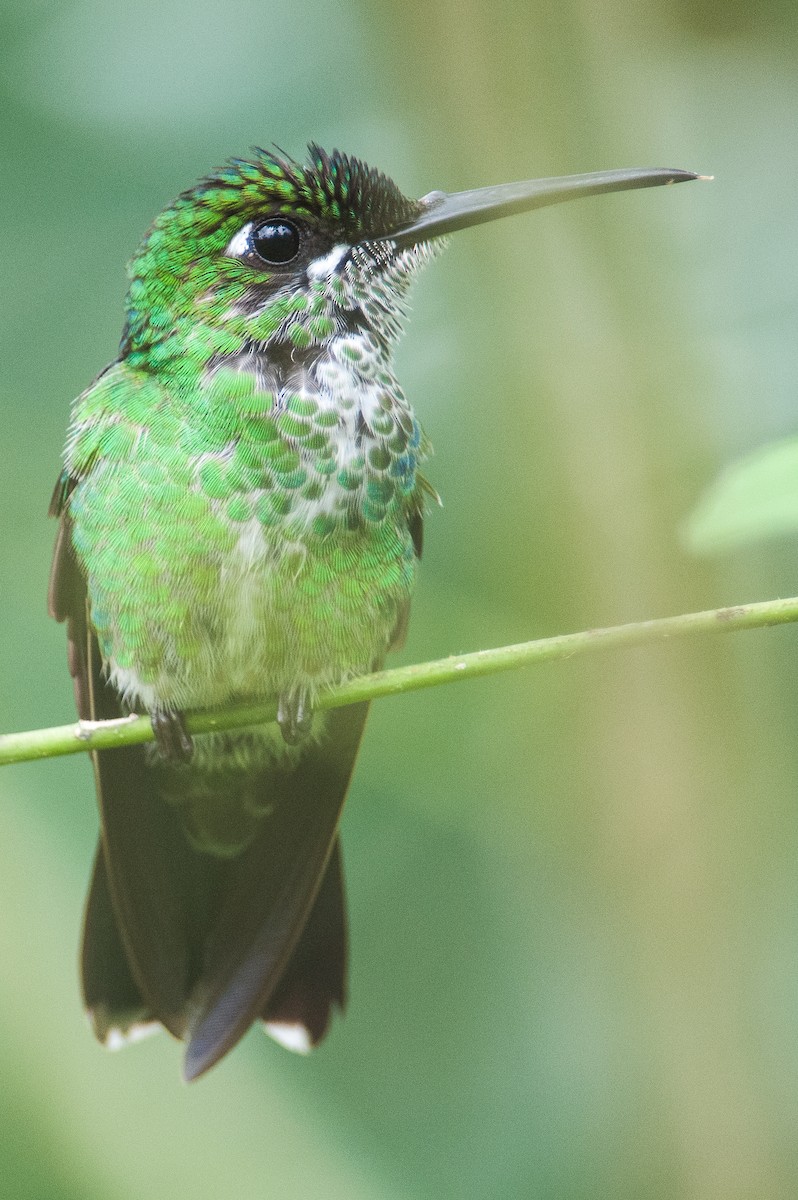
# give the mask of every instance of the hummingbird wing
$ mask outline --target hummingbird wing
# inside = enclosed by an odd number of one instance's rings
[[[388,648],[390,652],[399,650],[403,648],[408,632],[411,603],[408,599],[399,610],[398,617],[392,633]],[[408,526],[417,560],[421,560],[423,548],[423,512],[418,509],[411,512],[408,518]]]
[[[263,770],[255,788],[271,810],[252,842],[237,857],[225,861],[192,847],[175,808],[158,790],[159,772],[150,765],[142,747],[126,747],[93,755],[102,829],[84,927],[83,980],[85,1001],[100,1040],[117,1040],[156,1020],[188,1043],[185,1072],[192,1079],[219,1060],[261,1015],[276,1038],[295,1049],[309,1048],[325,1034],[334,1006],[344,1003],[347,948],[341,867],[336,830],[369,706],[364,704],[332,712],[324,740],[309,747],[293,768]],[[69,652],[79,716],[88,721],[125,715],[119,695],[103,678],[99,649],[88,615],[85,581],[72,549],[68,510],[62,507],[70,486],[68,482],[57,489],[57,507],[63,509],[51,577],[50,612],[67,623]]]
[[[183,851],[185,840],[172,810],[153,790],[151,775],[140,747],[123,747],[110,753],[92,754],[102,824],[101,845],[84,924],[83,966],[84,994],[99,1039],[106,1040],[109,1013],[116,1013],[114,998],[119,991],[132,999],[131,981],[139,993],[141,1012],[154,1016],[177,1037],[182,1037],[186,1023],[183,1012],[189,964],[185,930],[185,877],[190,866]],[[52,617],[67,624],[68,657],[79,718],[89,721],[113,719],[125,715],[119,696],[103,677],[99,647],[90,625],[85,581],[73,551],[68,509],[62,509],[50,580],[49,607]],[[112,946],[113,930],[106,913],[108,897],[112,902],[122,949]],[[118,977],[113,968],[124,960],[128,964],[127,978]],[[59,491],[61,505],[71,489],[69,483]]]

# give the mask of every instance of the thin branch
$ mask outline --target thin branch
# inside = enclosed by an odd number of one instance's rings
[[[498,673],[521,667],[615,647],[624,647],[700,634],[727,632],[798,622],[798,597],[793,597],[590,630],[491,649],[398,668],[361,677],[319,695],[316,707],[321,710]],[[154,737],[148,716],[132,716],[109,722],[78,722],[63,726],[0,736],[0,765],[10,763],[148,742]],[[255,726],[275,720],[276,704],[266,703],[227,708],[223,711],[189,714],[186,727],[193,734]]]

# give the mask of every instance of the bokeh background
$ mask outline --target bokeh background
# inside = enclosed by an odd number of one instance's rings
[[[125,261],[158,208],[213,165],[272,139],[298,156],[309,138],[366,157],[412,194],[617,166],[669,165],[714,173],[716,182],[590,200],[462,233],[416,286],[414,318],[400,352],[401,377],[438,451],[429,472],[445,503],[431,518],[406,662],[568,630],[798,592],[798,548],[794,538],[705,563],[684,553],[678,529],[722,463],[798,428],[798,137],[798,17],[793,3],[702,0],[447,0],[398,4],[380,0],[141,0],[5,0],[0,11],[0,388],[3,464],[0,474],[0,728],[60,725],[73,713],[61,631],[44,616],[52,527],[45,517],[72,398],[114,354],[121,327]],[[798,1195],[798,630],[786,629],[619,652],[376,704],[343,823],[353,942],[350,1012],[308,1061],[289,1055],[256,1031],[214,1073],[189,1089],[179,1082],[179,1048],[163,1036],[114,1056],[94,1045],[79,1006],[75,951],[97,824],[89,763],[76,758],[4,769],[0,785],[0,1195],[11,1200],[173,1200],[175,1196],[345,1200],[690,1197],[705,1200]]]

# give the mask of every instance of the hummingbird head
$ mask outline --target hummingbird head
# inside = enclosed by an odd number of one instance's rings
[[[251,160],[236,159],[179,196],[155,221],[131,262],[126,324],[120,352],[138,367],[174,374],[175,382],[226,362],[250,370],[253,360],[314,358],[336,339],[338,358],[349,334],[353,358],[366,343],[370,368],[387,359],[402,326],[407,289],[415,271],[441,248],[443,236],[460,228],[583,195],[696,179],[693,173],[662,168],[613,171],[501,185],[452,194],[435,191],[418,200],[407,199],[392,180],[357,159],[310,144],[307,164],[300,164],[283,155],[258,149]]]
[[[182,195],[158,216],[132,261],[122,353],[143,365],[163,366],[172,358],[184,363],[195,346],[198,359],[228,357],[254,345],[262,354],[281,345],[296,351],[311,349],[344,332],[369,328],[387,348],[400,332],[406,292],[413,273],[432,256],[441,241],[424,238],[399,245],[391,235],[412,225],[424,213],[424,202],[406,198],[393,181],[355,158],[333,151],[330,155],[312,143],[307,165],[259,149],[251,160],[235,160]]]

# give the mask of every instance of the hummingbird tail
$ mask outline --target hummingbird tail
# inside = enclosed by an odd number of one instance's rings
[[[347,944],[338,823],[367,711],[367,704],[331,713],[325,740],[311,746],[290,770],[267,769],[257,781],[258,791],[270,804],[255,838],[238,856],[224,859],[196,849],[181,824],[178,810],[157,789],[158,774],[139,747],[98,753],[96,766],[102,816],[102,836],[86,911],[82,962],[84,998],[98,1039],[112,1047],[137,1038],[158,1023],[187,1044],[183,1075],[192,1080],[209,1069],[233,1047],[256,1020],[263,1019],[269,1033],[288,1048],[306,1052],[323,1038],[335,1009],[344,1007]]]
[[[201,945],[201,957],[185,1010],[187,1015],[185,1077],[193,1080],[226,1054],[259,1016],[265,1019],[272,1035],[293,1049],[306,1050],[322,1038],[334,1007],[343,1005],[345,991],[346,943],[342,879],[336,831],[368,709],[365,704],[331,712],[323,741],[309,747],[298,762],[285,772],[273,771],[263,781],[263,796],[268,796],[273,806],[257,837],[240,858],[225,865],[229,874],[219,895],[219,904]]]
[[[345,1005],[348,944],[340,843],[337,839],[324,878],[299,942],[275,992],[260,1015],[267,1032],[282,1045],[295,1052],[307,1053],[325,1037],[335,1009],[343,1010]],[[97,1039],[111,1050],[133,1042],[162,1027],[144,1000],[132,975],[108,889],[104,855],[99,844],[85,914],[81,962],[84,1003]]]

